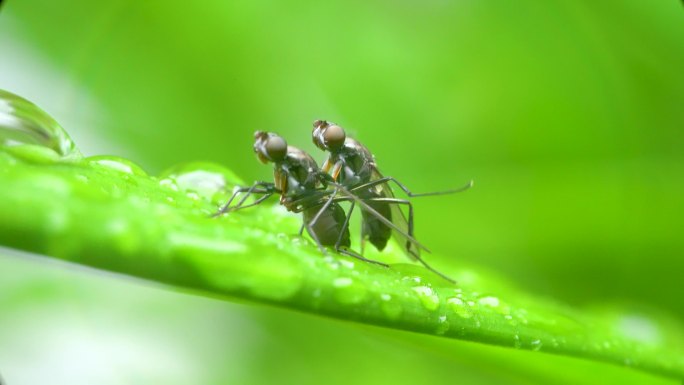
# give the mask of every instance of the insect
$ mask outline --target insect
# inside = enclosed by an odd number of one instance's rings
[[[326,254],[324,246],[332,246],[338,252],[364,261],[386,266],[386,264],[368,259],[349,249],[351,244],[348,225],[350,216],[346,214],[338,202],[347,201],[356,202],[370,211],[372,216],[373,209],[365,202],[355,196],[353,192],[331,180],[329,176],[321,171],[312,157],[304,151],[292,146],[288,146],[286,140],[276,134],[257,130],[255,137],[254,150],[261,163],[274,163],[274,182],[257,181],[252,186],[236,188],[228,201],[214,216],[258,205],[275,194],[280,194],[280,203],[289,211],[303,214],[304,226],[321,251]],[[263,195],[251,203],[245,204],[248,197],[253,194]],[[410,242],[418,243],[418,247],[423,247],[408,234],[404,234]],[[236,204],[230,205],[240,193],[245,193]],[[379,221],[384,221],[386,225],[394,227],[392,223],[381,217]],[[394,229],[401,234],[401,228]]]
[[[414,233],[414,220],[413,205],[409,200],[396,198],[389,184],[393,182],[410,197],[419,197],[452,194],[466,190],[472,186],[472,181],[457,189],[419,194],[413,193],[404,185],[395,178],[383,176],[378,169],[373,155],[365,146],[352,138],[346,136],[344,129],[340,126],[324,120],[316,120],[313,124],[312,138],[315,146],[330,153],[321,170],[330,174],[333,180],[348,189],[355,191],[355,195],[370,206],[376,213],[392,222],[395,226],[389,226],[376,215],[372,215],[367,209],[362,208],[361,252],[363,252],[366,239],[380,251],[385,248],[390,238],[398,235],[397,228],[412,238]],[[418,261],[429,270],[450,281],[454,281],[431,267],[420,257],[420,247],[414,242],[405,241],[399,237],[407,254]],[[406,206],[408,210],[408,220],[401,209],[400,206]],[[350,215],[357,201],[351,201]]]

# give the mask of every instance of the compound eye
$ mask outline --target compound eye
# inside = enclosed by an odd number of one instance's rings
[[[264,147],[266,155],[270,160],[275,161],[282,161],[285,157],[287,153],[287,143],[282,137],[274,135],[269,137]]]
[[[345,132],[343,128],[337,125],[332,125],[327,128],[323,134],[323,139],[326,146],[330,149],[337,149],[341,147],[345,142],[346,136]]]
[[[316,120],[313,125],[312,136],[312,140],[316,147],[320,149],[325,151],[326,149],[321,135],[322,131],[323,130],[322,125],[324,121],[320,120]]]

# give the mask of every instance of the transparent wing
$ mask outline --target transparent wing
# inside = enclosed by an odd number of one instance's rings
[[[409,224],[407,218],[402,209],[400,204],[392,203],[388,203],[390,207],[391,219],[391,222],[397,227],[392,229],[392,237],[402,248],[405,253],[410,257],[414,259],[420,259],[420,247],[405,236],[408,235],[412,237],[414,236],[409,232]],[[373,187],[378,194],[380,196],[384,198],[395,198],[394,193],[388,183],[383,183],[383,184]],[[371,170],[371,181],[382,179],[384,177],[374,165]]]
[[[420,248],[429,252],[429,250],[392,221],[392,218],[388,218],[380,214],[363,199],[358,197],[356,194],[350,192],[343,186],[334,182],[329,182],[330,185],[335,187],[338,197],[335,201],[355,201],[360,207],[368,212],[385,225],[392,229],[402,240],[401,245],[405,241],[409,243],[415,248]],[[408,229],[408,226],[406,220],[402,213],[400,218],[404,218],[404,223]],[[390,206],[396,206],[396,204],[390,204]],[[408,248],[406,252],[410,252]]]

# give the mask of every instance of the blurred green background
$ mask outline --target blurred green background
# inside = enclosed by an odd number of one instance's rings
[[[310,141],[311,122],[319,117],[337,122],[373,150],[384,174],[395,176],[417,192],[458,186],[473,177],[476,188],[452,198],[416,199],[417,235],[435,251],[434,265],[470,263],[496,271],[526,289],[583,308],[615,303],[638,312],[684,321],[682,278],[684,263],[684,10],[680,1],[612,0],[504,1],[273,1],[173,2],[9,0],[0,7],[0,87],[31,100],[53,115],[70,133],[85,155],[112,154],[129,157],[153,175],[178,162],[204,160],[222,163],[247,180],[270,178],[271,169],[255,161],[251,147],[254,129],[272,130],[323,160]],[[656,379],[627,370],[583,361],[382,330],[267,307],[210,300],[0,249],[0,371],[9,384],[38,384],[52,378],[70,384],[167,383],[413,384],[431,382],[539,384],[594,383],[597,372],[616,383],[658,383]]]

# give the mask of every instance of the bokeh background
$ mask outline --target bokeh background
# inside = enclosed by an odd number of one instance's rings
[[[630,311],[680,323],[684,320],[684,70],[684,6],[677,0],[550,1],[518,0],[283,1],[170,2],[166,1],[5,0],[0,9],[0,87],[31,100],[49,112],[68,130],[85,155],[110,154],[131,158],[153,175],[179,162],[202,160],[218,162],[236,171],[245,180],[270,178],[270,168],[257,162],[251,150],[254,129],[273,130],[322,159],[310,140],[310,124],[317,117],[336,121],[373,150],[384,173],[398,178],[417,192],[458,186],[473,177],[476,188],[459,196],[416,201],[418,236],[435,251],[434,265],[468,263],[492,270],[532,292],[580,307],[622,306]],[[0,372],[9,384],[93,384],[153,383],[182,384],[454,383],[564,384],[594,383],[598,374],[617,383],[653,383],[657,380],[628,370],[571,359],[383,330],[269,307],[224,302],[195,296],[0,248]]]

